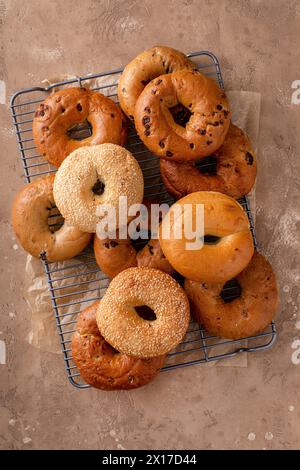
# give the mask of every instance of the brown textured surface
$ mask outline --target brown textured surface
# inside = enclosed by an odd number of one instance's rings
[[[80,313],[76,327],[76,331],[72,338],[72,355],[77,366],[81,374],[85,381],[94,387],[107,391],[118,390],[135,389],[147,384],[155,378],[164,363],[165,356],[161,356],[150,359],[139,359],[119,353],[110,346],[101,335],[97,326],[96,319],[96,312],[99,305],[99,301],[97,301]]]
[[[59,166],[62,162],[72,151],[83,146],[107,143],[122,145],[125,143],[127,135],[127,125],[125,117],[119,107],[110,99],[99,93],[83,88],[73,87],[67,89],[61,90],[51,95],[42,103],[38,105],[33,122],[33,134],[36,145],[40,153],[44,158],[55,166]],[[71,139],[67,135],[67,131],[77,124],[83,123],[87,120],[92,127],[92,135],[89,137],[80,141]]]
[[[0,53],[0,78],[6,82],[7,90],[6,105],[0,105],[1,169],[1,296],[0,339],[6,342],[7,365],[0,364],[0,446],[4,448],[30,449],[34,448],[153,449],[157,448],[244,449],[265,448],[300,449],[300,392],[299,388],[300,356],[295,342],[300,340],[299,291],[300,240],[299,187],[296,179],[300,169],[299,155],[300,147],[299,121],[300,105],[291,104],[292,82],[299,78],[300,53],[299,48],[300,10],[299,1],[209,0],[156,0],[137,2],[133,0],[77,2],[75,9],[73,0],[47,2],[47,9],[41,1],[2,0],[0,15],[0,33],[3,46]],[[247,368],[232,359],[211,367],[202,365],[159,374],[153,383],[134,392],[117,392],[107,393],[95,390],[84,391],[73,388],[68,383],[61,356],[38,350],[29,345],[26,339],[30,326],[28,308],[24,299],[24,270],[26,257],[22,249],[13,249],[16,244],[10,223],[11,205],[16,192],[23,185],[23,172],[19,161],[8,107],[9,97],[15,90],[38,83],[43,79],[63,73],[83,74],[123,66],[143,49],[152,47],[154,43],[166,44],[186,52],[198,49],[212,50],[219,57],[227,89],[258,91],[262,96],[256,192],[257,208],[257,234],[261,250],[270,260],[277,275],[281,301],[277,316],[279,336],[273,348],[267,351],[248,355]]]
[[[216,169],[215,174],[211,175],[199,170],[193,162],[175,162],[165,159],[160,159],[160,172],[165,185],[169,193],[177,199],[193,192],[200,191],[216,191],[221,192],[235,198],[239,198],[245,194],[249,193],[255,182],[257,165],[255,153],[247,136],[241,129],[231,123],[223,145],[212,154],[216,161]]]
[[[135,105],[134,121],[138,133],[142,141],[155,155],[177,161],[194,160],[208,155],[222,145],[229,127],[230,119],[230,110],[228,101],[225,94],[212,79],[208,78],[196,70],[180,70],[169,74],[162,75],[148,84],[141,93]],[[180,104],[192,113],[190,118],[184,127],[176,123],[170,110]]]
[[[248,337],[264,331],[274,317],[278,302],[278,296],[275,276],[271,266],[264,256],[257,252],[255,252],[250,262],[245,269],[236,278],[241,288],[241,296],[230,302],[225,304],[220,295],[224,284],[215,284],[201,283],[188,280],[185,280],[184,288],[190,301],[191,311],[196,321],[203,325],[208,332],[220,337],[234,339]]]
[[[96,318],[99,329],[106,340],[118,351],[138,357],[145,358],[154,357],[169,352],[181,342],[186,333],[190,318],[190,309],[186,294],[178,283],[169,275],[157,269],[142,267],[133,267],[119,273],[111,282],[97,310]],[[144,320],[134,308],[147,305],[156,315],[153,321]]]

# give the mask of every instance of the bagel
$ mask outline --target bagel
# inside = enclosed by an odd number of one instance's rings
[[[169,275],[156,269],[135,267],[127,269],[116,276],[111,282],[97,310],[96,317],[98,327],[104,337],[114,348],[123,353],[142,358],[148,358],[165,354],[179,344],[185,335],[189,322],[189,303],[183,290],[177,282]]]
[[[152,152],[158,156],[176,161],[186,161],[195,160],[210,155],[220,147],[223,143],[230,124],[230,117],[229,104],[224,91],[220,89],[216,82],[197,71],[187,70],[181,70],[167,75],[162,75],[149,83],[140,95],[136,103],[134,116],[136,128],[140,138],[148,148]],[[174,119],[171,110],[180,104],[189,111],[190,117],[185,126],[177,124]]]
[[[96,312],[100,301],[96,301],[92,305],[81,312],[78,319],[75,333],[73,334],[71,346],[73,359],[83,379],[92,386],[102,390],[115,390],[134,389],[142,386],[150,382],[158,373],[164,363],[165,356],[161,356],[148,359],[140,359],[120,353],[110,346],[101,335],[97,326],[96,319]]]
[[[238,202],[226,195],[216,192],[204,192],[192,193],[176,202],[170,209],[170,214],[165,216],[160,226],[159,235],[161,248],[170,264],[175,270],[188,279],[206,282],[224,282],[232,278],[241,272],[249,262],[254,252],[253,240],[249,225],[249,221],[246,213]],[[186,212],[188,216],[188,221],[195,231],[196,209],[199,204],[204,205],[204,234],[196,234],[192,239],[187,239],[184,232],[186,231],[184,216],[177,218],[176,211],[181,208],[183,214],[190,205],[191,213]],[[204,243],[201,249],[188,249],[186,244],[194,242],[204,235]],[[177,227],[184,228],[181,238],[177,237]],[[167,233],[170,227],[170,234]]]
[[[196,321],[203,325],[206,330],[211,334],[230,339],[238,339],[253,336],[265,330],[272,320],[275,314],[278,302],[278,295],[275,275],[270,264],[261,253],[255,252],[248,266],[238,275],[236,279],[241,288],[241,296],[229,302],[225,302],[221,296],[223,287],[223,283],[202,283],[189,280],[185,280],[184,288],[190,301],[191,309],[193,315]]]
[[[247,135],[235,125],[231,123],[223,145],[210,156],[206,164],[204,160],[200,160],[198,167],[195,162],[178,162],[170,160],[160,159],[160,170],[162,179],[169,194],[178,199],[193,192],[202,191],[215,191],[223,193],[235,198],[239,198],[249,193],[255,182],[257,167],[255,154]],[[212,171],[207,172],[206,170],[209,166],[209,162],[213,163]]]
[[[192,62],[182,53],[169,47],[161,46],[156,46],[143,52],[130,62],[124,69],[120,78],[118,86],[118,96],[120,104],[124,112],[133,120],[134,114],[134,110],[137,99],[143,90],[146,84],[155,78],[161,75],[185,68],[191,69],[195,69],[196,65]]]
[[[96,146],[83,147],[72,152],[64,161],[56,173],[54,185],[54,198],[61,213],[65,219],[82,230],[95,233],[97,224],[103,216],[96,214],[97,206],[104,204],[109,204],[115,208],[118,216],[119,200],[119,196],[127,196],[128,207],[133,204],[142,202],[144,186],[142,172],[138,163],[131,153],[124,148],[113,144],[104,144]],[[118,217],[116,221],[118,227]]]
[[[95,234],[94,243],[94,252],[96,261],[102,272],[106,274],[108,277],[113,278],[122,271],[131,267],[151,267],[172,274],[174,271],[172,267],[165,257],[160,247],[159,240],[151,240],[138,252],[134,247],[130,239],[121,239],[118,237],[115,239],[100,239]]]
[[[53,194],[53,189],[54,175],[41,177],[24,186],[17,195],[14,201],[12,209],[12,223],[14,231],[22,247],[34,257],[46,256],[48,261],[62,261],[73,257],[80,253],[88,244],[91,239],[90,233],[84,233],[77,228],[70,225],[65,221],[61,228],[54,232],[49,228],[48,219],[51,210],[55,205]]]
[[[125,143],[127,135],[127,126],[126,119],[119,107],[110,99],[99,93],[85,88],[71,87],[56,92],[49,96],[44,102],[40,104],[35,114],[33,121],[33,135],[36,146],[43,157],[50,163],[58,167],[66,157],[74,150],[84,146],[106,143],[110,143],[122,145]],[[75,126],[87,122],[90,124],[92,129],[92,135],[82,140],[76,140],[71,138],[67,133]]]

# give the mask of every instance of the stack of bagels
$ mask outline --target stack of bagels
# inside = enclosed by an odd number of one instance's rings
[[[36,110],[33,122],[33,134],[36,145],[43,158],[57,168],[55,175],[39,177],[23,187],[16,197],[12,209],[13,228],[22,247],[33,256],[45,258],[49,261],[62,261],[78,255],[92,240],[96,260],[100,268],[111,280],[104,297],[80,312],[72,342],[73,359],[84,380],[91,385],[102,390],[133,389],[149,383],[163,366],[166,354],[182,341],[188,329],[190,315],[211,334],[231,339],[244,338],[255,335],[266,328],[275,314],[278,298],[275,275],[270,264],[263,255],[255,250],[247,214],[237,200],[251,191],[256,177],[256,156],[247,135],[232,123],[229,102],[224,92],[214,81],[200,73],[195,64],[182,53],[168,47],[156,46],[139,55],[125,67],[118,84],[119,105],[96,91],[80,87],[67,88],[51,94]],[[149,210],[154,201],[144,199],[144,176],[136,159],[124,146],[127,136],[128,120],[132,120],[142,142],[160,161],[161,176],[167,190],[176,201],[158,227],[158,238],[151,239],[140,249],[130,240],[119,236],[120,225],[114,237],[100,238],[95,231],[103,216],[99,208],[108,204],[118,210],[121,196],[126,196],[128,205],[144,203]],[[176,237],[176,210],[191,207],[189,218],[194,222],[199,204],[204,207],[204,233],[200,249],[187,249],[190,239]],[[72,130],[85,123],[90,125],[92,135],[81,140],[72,139]],[[65,221],[56,231],[49,225],[49,216],[55,206]],[[233,282],[239,294],[228,295]],[[168,238],[164,235],[167,222],[170,228]],[[151,220],[146,220],[145,231],[151,227]]]

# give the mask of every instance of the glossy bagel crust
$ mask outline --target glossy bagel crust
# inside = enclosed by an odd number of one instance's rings
[[[170,216],[166,215],[160,226],[159,238],[161,247],[167,259],[176,271],[185,277],[196,281],[211,282],[224,282],[232,278],[241,272],[249,262],[254,252],[253,240],[249,225],[249,221],[246,213],[238,202],[229,196],[216,192],[204,191],[190,194],[176,202],[170,209]],[[191,218],[194,226],[196,219],[196,209],[198,204],[202,204],[204,208],[204,236],[210,236],[219,237],[216,244],[205,244],[199,249],[187,249],[187,243],[193,242],[198,237],[190,240],[185,237],[184,230],[180,239],[176,239],[176,232],[174,228],[179,221],[179,228],[184,222],[184,217],[178,219],[176,215],[176,206],[180,206],[184,213],[186,204],[191,206]],[[170,220],[170,235],[168,231],[168,220]]]
[[[141,53],[126,66],[120,78],[118,86],[118,94],[120,105],[127,116],[133,119],[136,101],[148,82],[161,75],[169,73],[185,68],[193,70],[197,66],[182,53],[169,47],[163,46],[156,46]]]
[[[71,346],[73,359],[83,379],[92,386],[102,390],[126,390],[138,388],[150,382],[158,373],[164,363],[165,355],[147,359],[141,359],[119,353],[109,345],[102,336],[97,326],[96,319],[96,312],[99,305],[99,301],[97,301],[81,312],[78,319],[75,333],[72,338]]]
[[[71,87],[56,92],[49,96],[44,102],[40,104],[35,114],[33,122],[33,135],[36,146],[43,157],[50,163],[58,167],[66,157],[74,150],[87,145],[95,145],[105,143],[111,143],[121,145],[125,143],[127,135],[127,126],[126,119],[121,110],[111,99],[97,92],[85,88],[75,87]],[[92,127],[92,135],[82,140],[71,139],[67,133],[72,127],[86,121],[88,121]]]
[[[186,70],[181,70],[176,72],[158,77],[147,85],[137,100],[134,116],[136,129],[141,139],[148,148],[159,157],[179,161],[186,161],[195,160],[209,155],[219,148],[223,143],[230,124],[230,115],[229,104],[225,94],[213,80],[205,76],[198,71]],[[176,123],[170,110],[180,104],[190,111],[191,115],[185,127]]]
[[[54,185],[54,195],[57,206],[65,219],[82,230],[95,233],[97,224],[105,215],[97,215],[97,206],[104,204],[109,204],[113,206],[118,214],[120,196],[127,196],[128,207],[133,204],[140,204],[143,199],[144,184],[142,172],[138,163],[131,153],[123,147],[112,144],[102,144],[102,145],[83,147],[72,152],[64,161],[56,173]],[[100,193],[94,193],[93,188],[98,185],[104,190]],[[116,222],[118,223],[118,216]]]
[[[53,194],[53,189],[54,175],[41,177],[24,186],[17,195],[14,201],[12,211],[12,222],[13,228],[18,239],[23,248],[33,256],[39,257],[43,254],[46,255],[48,261],[60,261],[71,258],[81,252],[87,245],[91,239],[91,234],[83,232],[76,227],[70,225],[65,221],[61,228],[53,233],[48,226],[48,218],[51,210],[55,205]]]
[[[235,125],[231,123],[223,145],[212,154],[216,161],[216,169],[215,174],[207,174],[204,170],[197,169],[195,162],[178,162],[164,159],[160,159],[160,170],[162,179],[168,192],[177,199],[193,192],[202,191],[215,191],[223,193],[235,198],[239,198],[249,193],[255,182],[257,168],[256,155],[246,134]]]
[[[226,304],[220,295],[224,284],[201,283],[189,280],[185,280],[184,288],[190,301],[191,311],[196,321],[203,325],[206,330],[210,333],[217,336],[232,339],[244,338],[255,335],[263,331],[271,322],[275,314],[278,302],[278,294],[275,275],[273,271],[272,267],[262,254],[255,252],[249,264],[236,278],[241,287],[241,296]]]
[[[189,303],[185,293],[178,283],[169,275],[157,269],[135,267],[123,271],[112,280],[99,306],[96,316],[98,326],[105,339],[116,349],[126,354],[144,358],[153,357],[167,353],[181,342],[187,330],[189,322]],[[155,312],[156,319],[152,321],[141,318],[134,308],[140,306],[147,306]]]
[[[151,240],[138,252],[134,247],[130,239],[122,239],[118,238],[114,239],[100,239],[95,234],[94,243],[94,250],[96,261],[102,272],[106,274],[108,277],[113,278],[122,271],[130,267],[151,267],[172,274],[174,270],[161,250],[159,240]]]

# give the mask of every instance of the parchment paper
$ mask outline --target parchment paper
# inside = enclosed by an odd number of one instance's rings
[[[41,261],[28,255],[25,270],[25,280],[26,286],[25,297],[29,308],[31,325],[31,329],[27,339],[30,344],[42,350],[54,353],[61,353],[60,345],[46,277]],[[226,91],[227,95],[230,101],[232,113],[232,122],[237,125],[247,132],[254,148],[257,154],[257,146],[259,130],[259,122],[261,97],[260,93],[241,91]],[[247,367],[247,355],[246,352],[228,360],[207,363],[209,366],[217,365],[224,366],[230,366]],[[100,86],[107,84],[107,77],[103,77],[83,82],[85,87],[90,87]],[[54,77],[50,80],[44,80],[43,84],[47,85],[72,78],[74,78],[69,76]],[[255,219],[255,188],[249,196],[250,204],[253,216]],[[76,288],[74,288],[74,296],[68,296],[68,302],[77,299]],[[72,313],[72,307],[65,307],[65,313]],[[90,284],[86,284],[84,289],[88,290]],[[91,281],[95,279],[94,275],[91,275]],[[68,322],[73,316],[68,316]],[[95,282],[91,286],[95,289]],[[222,354],[225,348],[222,345]],[[115,82],[119,79],[116,75]],[[75,87],[77,83],[70,85]],[[71,283],[70,278],[67,283]],[[101,286],[99,282],[99,292]],[[59,264],[63,266],[64,262]],[[68,288],[68,294],[71,290]],[[94,293],[96,298],[97,292]],[[84,299],[84,295],[80,295]],[[112,84],[111,79],[109,84]]]

